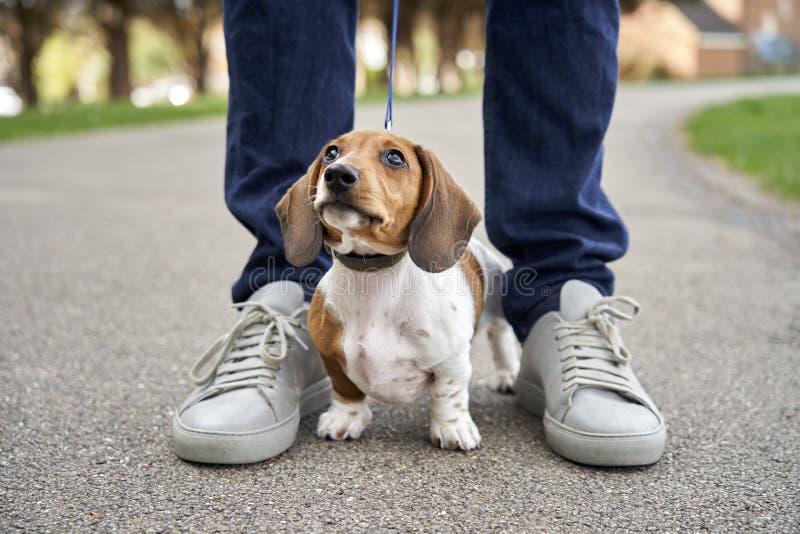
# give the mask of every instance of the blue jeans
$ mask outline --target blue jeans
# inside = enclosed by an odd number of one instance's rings
[[[612,111],[617,79],[616,49],[619,13],[616,0],[544,0],[536,2],[488,0],[486,65],[484,89],[484,130],[486,195],[485,218],[490,241],[514,263],[506,282],[505,311],[520,340],[525,338],[538,317],[558,307],[558,292],[565,281],[578,278],[596,286],[604,295],[612,294],[614,278],[606,264],[621,257],[627,249],[627,230],[600,187],[604,137]],[[290,184],[303,175],[326,141],[353,128],[356,0],[279,2],[260,0],[225,0],[224,21],[230,79],[225,195],[230,211],[257,238],[257,245],[233,289],[233,301],[244,301],[257,288],[278,278],[300,281],[310,291],[331,262],[324,254],[306,269],[293,268],[284,258],[281,233],[273,208]]]

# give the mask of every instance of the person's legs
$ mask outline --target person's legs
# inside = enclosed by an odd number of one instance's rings
[[[257,244],[239,279],[232,287],[233,302],[243,302],[259,287],[279,279],[302,282],[308,292],[330,265],[328,257],[320,257],[316,263],[302,269],[293,268],[284,257],[282,236],[274,208],[287,188],[301,176],[328,140],[352,129],[353,119],[355,75],[355,55],[354,46],[358,7],[357,0],[297,2],[226,0],[224,4],[224,27],[230,80],[225,179],[225,198],[230,211],[257,238]]]
[[[507,282],[504,309],[524,347],[516,387],[517,401],[542,418],[547,442],[558,454],[577,462],[598,465],[641,465],[656,462],[665,449],[666,433],[663,417],[636,378],[617,327],[618,321],[632,318],[639,306],[629,297],[611,297],[614,277],[606,264],[622,256],[627,248],[627,231],[600,187],[603,140],[611,116],[617,81],[616,47],[619,17],[618,4],[612,0],[549,0],[528,3],[505,0],[488,0],[486,74],[484,105],[486,173],[486,224],[491,241],[515,263]]]
[[[225,197],[232,214],[257,238],[257,245],[233,291],[233,302],[242,302],[237,323],[202,356],[191,372],[197,387],[174,413],[172,441],[176,454],[186,460],[211,463],[246,463],[259,461],[281,453],[294,442],[301,417],[330,403],[331,384],[305,327],[307,310],[303,298],[329,264],[322,258],[306,269],[296,270],[286,261],[275,207],[289,185],[302,176],[325,142],[352,128],[355,73],[354,41],[357,18],[357,0],[298,2],[280,2],[272,0],[225,0],[224,23],[230,78]]]
[[[523,341],[537,318],[558,307],[558,290],[569,279],[580,279],[591,283],[607,296],[613,291],[613,274],[605,264],[622,256],[627,249],[627,234],[623,223],[600,188],[603,141],[613,107],[617,77],[616,50],[619,10],[613,0],[519,2],[508,0],[488,0],[486,72],[484,91],[484,122],[486,177],[486,225],[491,242],[515,264],[509,275],[504,309],[519,338]]]

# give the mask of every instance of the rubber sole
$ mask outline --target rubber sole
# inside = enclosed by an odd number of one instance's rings
[[[560,423],[547,412],[544,393],[539,386],[518,376],[516,391],[516,400],[522,407],[538,416],[542,417],[546,442],[554,452],[572,461],[583,464],[597,466],[638,466],[652,464],[659,460],[663,453],[666,443],[666,429],[663,423],[655,430],[643,433],[631,434],[605,434],[580,431]]]
[[[193,462],[216,464],[243,464],[259,462],[278,455],[286,450],[295,442],[300,420],[304,416],[324,408],[331,402],[331,381],[326,377],[304,388],[300,405],[289,417],[272,426],[249,433],[236,433],[208,432],[186,427],[181,423],[177,411],[173,419],[173,445],[176,455],[185,460]]]

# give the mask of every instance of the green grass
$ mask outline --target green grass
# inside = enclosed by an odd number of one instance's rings
[[[759,178],[767,190],[785,198],[800,202],[800,95],[781,95],[768,97],[743,99],[731,103],[706,109],[691,117],[686,125],[691,147],[700,153],[721,156],[731,167]]]
[[[84,105],[67,105],[45,109],[26,110],[16,117],[0,117],[0,142],[13,139],[57,135],[102,128],[170,121],[216,115],[225,115],[227,108],[227,100],[223,97],[197,97],[190,103],[181,107],[162,105],[143,108],[136,108],[127,101],[114,101],[100,104]],[[358,99],[359,103],[385,103],[386,89],[371,90]],[[409,97],[396,97],[397,100],[416,100],[441,98],[445,95],[439,95],[427,97],[414,95]],[[463,92],[455,96],[475,96],[481,93],[477,90]]]
[[[162,105],[145,108],[137,108],[126,101],[116,101],[94,105],[76,105],[44,109],[26,110],[14,117],[0,117],[0,141],[21,138],[53,135],[126,125],[142,124],[224,114],[227,108],[227,101],[220,97],[203,97],[194,99],[191,103],[181,107]]]

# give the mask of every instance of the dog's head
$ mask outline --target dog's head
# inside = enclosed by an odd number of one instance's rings
[[[311,263],[319,253],[323,242],[340,254],[353,253],[368,255],[397,253],[406,249],[416,265],[429,272],[439,272],[452,267],[462,254],[475,227],[482,218],[476,206],[455,182],[432,152],[390,133],[373,131],[358,131],[342,135],[325,146],[306,174],[291,187],[276,207],[283,235],[286,257],[293,265],[302,266]]]

